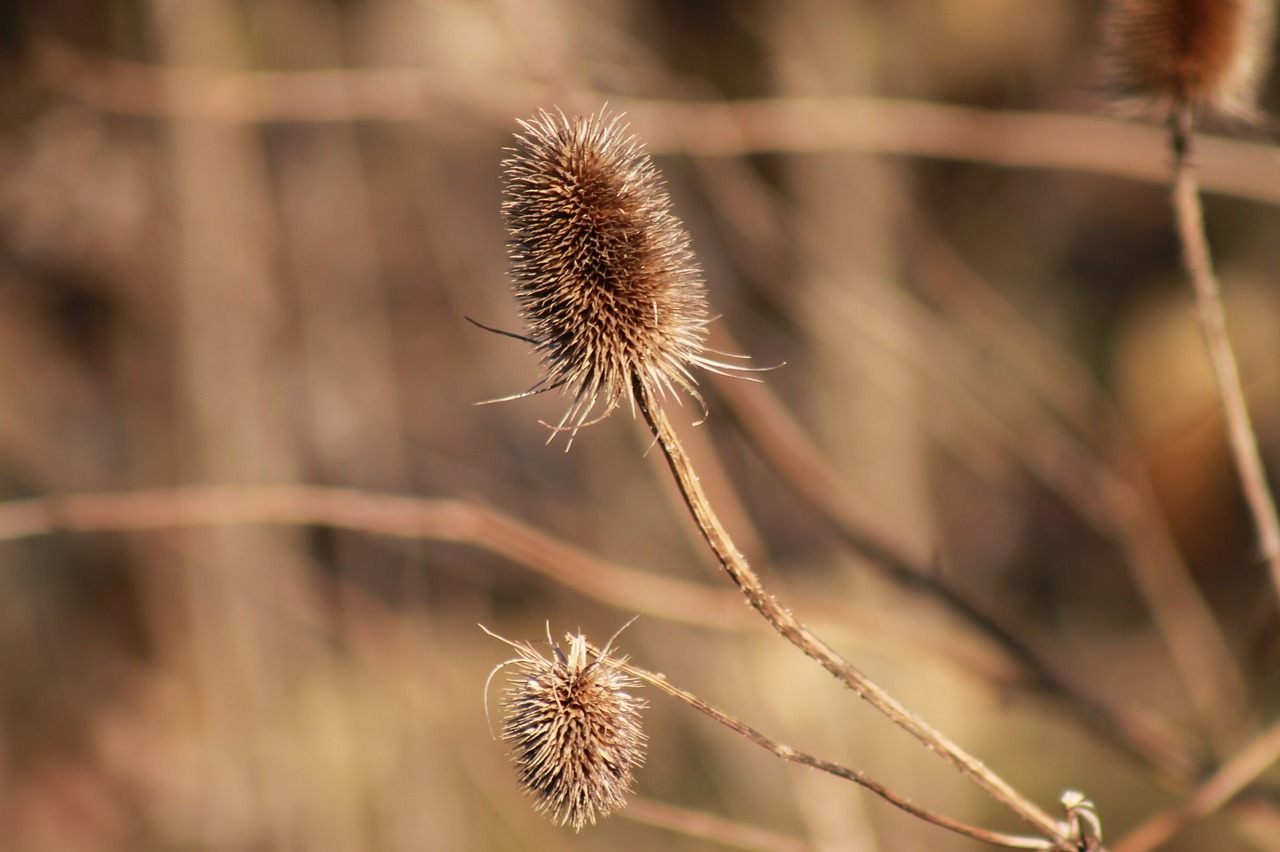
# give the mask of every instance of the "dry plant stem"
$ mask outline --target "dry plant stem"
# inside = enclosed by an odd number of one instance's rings
[[[1276,591],[1280,596],[1280,520],[1261,460],[1234,353],[1228,336],[1219,283],[1215,273],[1203,221],[1203,213],[1195,169],[1190,161],[1194,136],[1192,107],[1184,105],[1173,115],[1171,130],[1174,157],[1173,200],[1185,266],[1194,288],[1197,312],[1211,362],[1227,428],[1229,441],[1245,498],[1253,518],[1262,555],[1267,562]]]
[[[1023,670],[1031,685],[1072,705],[1094,733],[1127,753],[1157,768],[1183,786],[1190,786],[1199,770],[1188,745],[1171,729],[1151,717],[1126,708],[1113,706],[1085,683],[1065,673],[958,588],[951,585],[930,566],[915,561],[865,528],[853,499],[773,393],[766,386],[748,386],[735,382],[721,382],[715,386],[728,403],[730,410],[776,472],[834,527],[849,548],[898,582],[924,590],[996,644]]]
[[[1223,807],[1280,759],[1280,721],[1276,721],[1199,786],[1193,794],[1178,807],[1151,817],[1114,845],[1114,852],[1148,852],[1159,847],[1189,825]]]
[[[903,706],[825,643],[813,634],[769,593],[734,544],[712,509],[693,467],[663,411],[649,395],[647,390],[637,382],[634,389],[639,408],[662,449],[686,503],[705,540],[719,559],[723,568],[751,606],[765,618],[776,631],[894,722],[944,758],[988,793],[1061,847],[1068,842],[1059,823],[1016,791],[974,757],[968,754]]]
[[[1025,441],[1025,431],[1007,418],[1005,405],[986,382],[977,382],[954,366],[973,357],[948,325],[919,313],[912,317],[914,339],[931,341],[927,348],[904,343],[904,335],[889,334],[884,323],[867,322],[859,315],[882,316],[881,311],[911,311],[912,297],[887,289],[878,296],[892,300],[882,304],[862,299],[851,292],[829,300],[830,311],[844,311],[847,322],[838,327],[854,327],[935,385],[939,398],[974,427],[974,434],[992,442],[1062,499],[1067,507],[1121,549],[1202,723],[1216,745],[1228,750],[1247,723],[1243,710],[1249,699],[1242,674],[1214,616],[1191,577],[1148,492],[1141,490],[1141,477],[1124,477],[1057,422],[1058,417],[1037,415],[1036,441]],[[930,418],[925,418],[924,429],[931,430]]]
[[[1008,848],[1047,850],[1054,849],[1056,841],[1038,837],[1029,837],[985,830],[928,811],[889,790],[862,772],[805,753],[773,740],[737,719],[709,705],[696,696],[669,683],[665,677],[638,667],[625,661],[609,658],[618,668],[674,697],[764,749],[782,759],[815,769],[858,784],[891,804],[916,817],[932,824],[974,839]],[[600,657],[600,649],[589,645],[592,653]]]

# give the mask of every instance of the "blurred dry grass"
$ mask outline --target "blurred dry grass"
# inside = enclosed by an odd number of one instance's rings
[[[461,501],[439,529],[376,536],[303,512],[297,523],[111,530],[50,515],[65,531],[0,543],[0,847],[17,850],[204,849],[718,849],[726,846],[653,826],[670,815],[653,803],[576,835],[545,824],[522,799],[481,709],[484,677],[507,653],[476,622],[518,639],[579,627],[601,642],[640,608],[622,650],[762,730],[804,749],[863,769],[919,802],[971,822],[1016,829],[978,793],[747,617],[718,580],[641,428],[621,415],[580,435],[566,455],[536,423],[559,416],[561,399],[472,407],[532,384],[538,367],[523,345],[479,332],[463,316],[515,329],[499,213],[499,162],[516,120],[542,106],[631,108],[632,128],[652,144],[706,271],[719,328],[763,365],[787,361],[759,387],[709,385],[712,417],[685,434],[717,503],[755,563],[799,613],[914,708],[1047,807],[1069,786],[1088,792],[1113,839],[1187,795],[1191,774],[1230,756],[1280,709],[1280,621],[1235,487],[1158,177],[1168,160],[1157,133],[1050,113],[1088,113],[1096,4],[1057,0],[907,0],[895,3],[500,0],[27,0],[3,6],[0,165],[0,494],[9,499],[188,486],[316,485]],[[913,850],[974,848],[895,813],[852,787],[783,764],[653,696],[639,797],[759,828],[773,848]],[[1280,470],[1279,301],[1280,158],[1264,147],[1223,144],[1205,148],[1209,222],[1265,456]],[[884,579],[869,540],[981,606],[1072,683],[1134,726],[1106,738],[1080,700],[1043,687],[1014,656],[928,593]],[[1280,849],[1280,776],[1273,770],[1238,801],[1168,844],[1170,850]],[[826,461],[810,476],[763,416],[773,393]],[[548,537],[495,541],[510,528],[475,523],[491,509]],[[646,575],[593,573],[585,554]],[[929,111],[927,102],[1027,116]]]

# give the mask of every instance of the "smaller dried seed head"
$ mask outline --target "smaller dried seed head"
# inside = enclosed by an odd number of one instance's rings
[[[1140,98],[1163,115],[1188,107],[1198,113],[1208,112],[1248,119],[1256,119],[1255,98],[1269,64],[1274,18],[1273,0],[1110,0],[1102,22],[1109,80],[1122,98]]]
[[[680,388],[698,398],[691,365],[719,372],[731,368],[705,357],[707,314],[703,284],[683,225],[673,212],[659,175],[635,137],[627,134],[618,117],[601,114],[572,118],[542,110],[523,126],[504,168],[505,194],[503,209],[508,229],[513,282],[529,340],[540,354],[545,375],[532,392],[560,387],[573,401],[557,429],[577,432],[600,409],[599,421],[632,396],[635,386],[656,397]]]
[[[509,663],[516,667],[505,697],[505,719],[502,736],[510,745],[521,788],[534,799],[536,809],[561,825],[570,825],[576,830],[625,806],[625,798],[633,782],[633,771],[643,763],[646,741],[639,716],[646,703],[628,692],[638,683],[605,657],[590,660],[585,635],[571,636],[567,655],[554,647],[554,659],[543,658],[530,644],[512,643],[520,655]]]

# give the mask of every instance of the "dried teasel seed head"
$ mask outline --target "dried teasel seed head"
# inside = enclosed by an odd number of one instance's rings
[[[529,340],[540,354],[546,375],[528,394],[560,387],[573,400],[557,428],[571,432],[604,418],[625,399],[635,404],[634,389],[655,397],[681,389],[700,400],[691,371],[693,365],[719,372],[735,368],[706,358],[707,311],[703,285],[683,223],[673,214],[659,174],[635,137],[627,133],[619,118],[604,113],[574,118],[543,111],[522,125],[509,158],[504,161],[505,193],[503,209],[508,229],[514,286]]]
[[[608,649],[601,658],[590,659],[585,635],[570,636],[567,656],[556,647],[550,660],[526,643],[510,643],[520,656],[501,665],[515,665],[515,673],[505,694],[505,719],[501,737],[510,745],[521,788],[535,800],[535,808],[557,823],[578,829],[624,807],[633,781],[633,771],[643,763],[646,743],[639,714],[647,703],[627,692],[639,684],[608,658]]]
[[[1102,22],[1109,79],[1123,97],[1139,97],[1164,115],[1186,108],[1247,119],[1257,119],[1254,99],[1269,65],[1274,22],[1274,0],[1110,0]]]

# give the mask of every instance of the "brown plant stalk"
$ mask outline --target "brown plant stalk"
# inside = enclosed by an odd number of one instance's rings
[[[1280,597],[1280,519],[1259,451],[1233,348],[1228,334],[1220,284],[1215,272],[1204,224],[1203,211],[1195,167],[1191,160],[1194,136],[1192,106],[1184,103],[1171,117],[1171,146],[1174,154],[1172,199],[1182,251],[1182,261],[1194,291],[1197,315],[1212,368],[1226,426],[1228,440],[1245,499],[1253,520],[1262,557],[1266,560],[1275,591]]]
[[[1202,114],[1213,114],[1251,122],[1261,118],[1255,100],[1270,63],[1275,21],[1275,0],[1109,0],[1103,20],[1102,33],[1110,82],[1120,100],[1135,98],[1166,120],[1172,157],[1172,200],[1184,266],[1194,289],[1196,309],[1215,379],[1232,456],[1257,535],[1261,554],[1268,564],[1273,585],[1280,596],[1280,520],[1261,460],[1226,323],[1225,311],[1205,229],[1197,173],[1191,156],[1197,123]]]
[[[713,510],[692,464],[665,414],[638,377],[632,387],[640,411],[662,450],[686,504],[704,539],[716,555],[727,575],[752,607],[781,635],[896,724],[941,756],[995,799],[1053,841],[1051,848],[1071,849],[1072,841],[1059,822],[1013,788],[976,758],[969,754],[900,703],[822,640],[813,634],[770,593],[735,545]]]
[[[659,689],[782,759],[815,769],[858,784],[899,809],[932,824],[967,837],[1007,848],[1049,850],[1056,849],[1055,840],[996,832],[972,826],[932,812],[891,791],[864,773],[806,753],[772,739],[732,716],[710,705],[695,695],[670,683],[665,676],[645,670],[623,659],[615,659],[593,646],[588,646],[591,652],[620,670]]]
[[[752,438],[767,462],[820,516],[828,520],[848,547],[896,581],[927,593],[997,645],[1017,664],[1033,688],[1058,697],[1073,707],[1089,728],[1106,742],[1156,768],[1182,786],[1191,785],[1199,768],[1186,737],[1151,713],[1111,703],[1086,680],[1055,664],[982,604],[934,570],[878,536],[860,521],[861,515],[844,482],[822,461],[819,452],[775,394],[766,387],[753,387],[749,393],[728,381],[716,386],[747,435]]]

